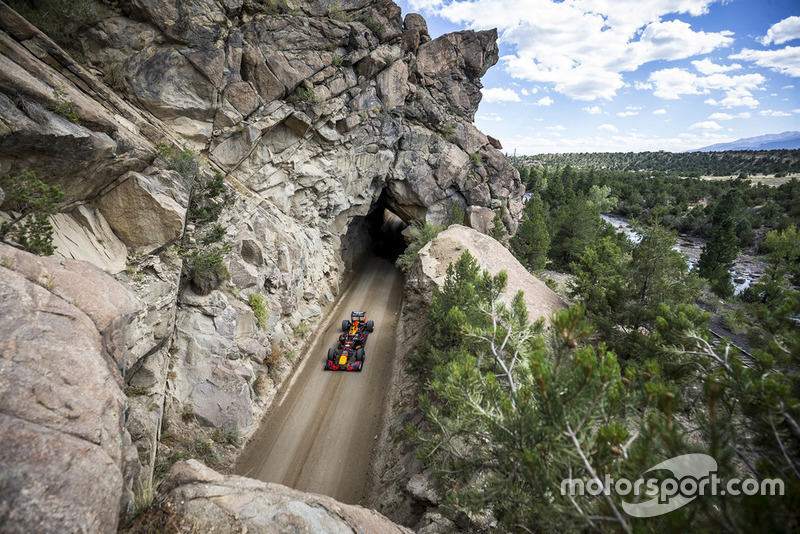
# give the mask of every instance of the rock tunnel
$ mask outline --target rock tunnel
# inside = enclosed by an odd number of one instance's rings
[[[397,207],[385,189],[372,204],[367,215],[354,217],[348,226],[347,234],[343,240],[343,258],[348,269],[356,267],[359,262],[370,256],[382,258],[394,263],[405,250],[407,243],[403,232],[408,228],[409,224],[401,218]]]

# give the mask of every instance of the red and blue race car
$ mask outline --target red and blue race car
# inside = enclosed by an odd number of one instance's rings
[[[339,338],[337,348],[329,348],[324,369],[335,371],[361,371],[364,363],[364,346],[369,333],[373,331],[374,327],[373,321],[366,321],[366,313],[353,311],[350,321],[346,320],[342,322],[343,333]]]

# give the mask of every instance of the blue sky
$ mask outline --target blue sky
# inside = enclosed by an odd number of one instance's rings
[[[432,37],[457,30],[498,28],[500,60],[482,79],[484,96],[474,123],[484,132],[498,138],[509,155],[563,152],[586,152],[663,150],[682,151],[741,138],[800,129],[800,0],[395,0],[404,13],[420,12],[426,19]]]

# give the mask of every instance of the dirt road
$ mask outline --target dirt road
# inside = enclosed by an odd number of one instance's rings
[[[303,362],[277,401],[266,422],[249,444],[236,469],[236,473],[269,482],[277,482],[300,490],[328,495],[344,503],[356,504],[362,499],[382,406],[388,386],[394,352],[395,326],[400,312],[403,282],[401,274],[389,261],[373,258],[356,279],[351,282],[315,333]],[[349,317],[350,310],[363,310],[376,325],[365,346],[365,361],[363,372],[337,372],[323,371],[324,357],[329,347],[334,345],[341,331],[341,320]]]

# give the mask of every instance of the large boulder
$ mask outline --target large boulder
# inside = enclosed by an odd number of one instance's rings
[[[195,460],[174,464],[161,486],[154,507],[139,521],[150,527],[169,523],[184,531],[230,534],[245,532],[266,534],[290,532],[319,532],[349,534],[355,532],[390,534],[412,533],[409,529],[396,525],[377,512],[353,505],[343,504],[327,496],[304,493],[278,484],[266,483],[238,476],[223,476]]]
[[[481,269],[487,269],[492,276],[504,270],[508,274],[507,286],[502,298],[509,304],[519,290],[523,291],[530,318],[533,322],[541,318],[547,319],[558,309],[568,307],[563,299],[523,267],[508,249],[494,239],[471,228],[459,225],[452,225],[423,247],[419,253],[419,260],[413,274],[419,286],[431,290],[434,284],[443,288],[447,267],[458,259],[465,252],[469,252],[476,260]]]
[[[115,532],[121,503],[136,453],[128,447],[130,439],[125,428],[126,399],[121,389],[122,331],[138,307],[126,290],[109,276],[87,263],[55,258],[40,258],[0,243],[0,384],[0,496],[0,521],[4,532],[43,532],[52,531]]]
[[[170,243],[181,237],[184,229],[184,223],[189,202],[188,186],[180,175],[174,171],[163,171],[147,175],[131,172],[121,178],[121,182],[99,199],[97,206],[117,236],[128,246],[142,253],[147,253]]]

